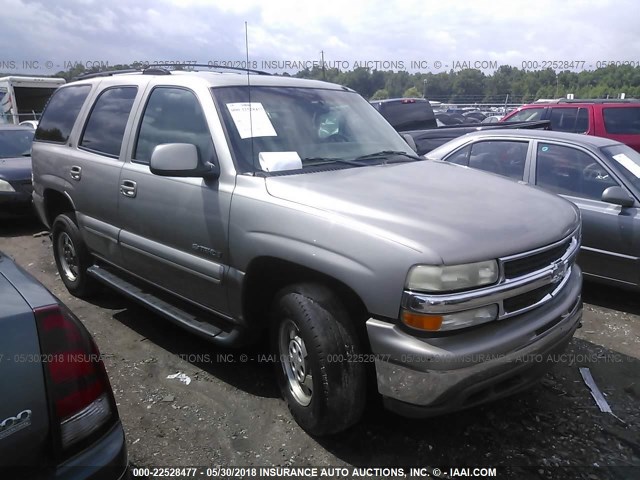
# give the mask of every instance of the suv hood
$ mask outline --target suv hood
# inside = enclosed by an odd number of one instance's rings
[[[423,253],[435,252],[446,265],[489,259],[522,252],[550,244],[568,235],[579,226],[580,216],[577,208],[562,198],[499,176],[439,161],[420,161],[409,163],[383,165],[326,171],[315,173],[266,177],[267,192],[274,197],[329,212],[341,223],[352,222],[354,228],[373,227],[379,236],[389,239]]]

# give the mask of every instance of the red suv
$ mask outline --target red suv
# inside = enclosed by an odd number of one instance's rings
[[[640,100],[633,99],[625,100],[577,100],[561,99],[549,101],[539,101],[532,104],[522,106],[502,119],[501,122],[551,120],[551,130],[577,133],[581,133],[608,138],[621,142],[640,152]]]

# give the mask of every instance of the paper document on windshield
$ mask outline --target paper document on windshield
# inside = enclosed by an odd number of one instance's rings
[[[231,115],[240,136],[243,139],[255,137],[261,137],[278,136],[262,104],[258,102],[245,102],[243,103],[230,103],[226,105]]]
[[[637,164],[632,160],[624,153],[621,153],[613,156],[614,159],[634,175],[635,177],[640,178],[640,165]]]
[[[265,171],[270,172],[302,169],[302,162],[297,152],[293,151],[283,151],[279,152],[259,152],[259,160],[261,168]]]

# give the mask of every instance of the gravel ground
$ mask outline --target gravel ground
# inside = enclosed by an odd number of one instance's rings
[[[70,296],[57,275],[48,236],[34,236],[43,228],[33,221],[0,227],[0,249],[11,256],[64,301],[89,328],[103,353],[126,432],[131,463],[136,466],[364,466],[497,466],[501,478],[550,478],[621,479],[640,478],[640,298],[638,294],[586,283],[583,295],[585,302],[583,325],[554,370],[536,387],[519,395],[459,413],[421,421],[408,420],[385,411],[379,401],[371,401],[362,421],[346,433],[323,439],[311,438],[294,423],[279,395],[265,344],[239,351],[225,351],[187,333],[115,293],[106,291],[89,303]],[[579,367],[589,367],[599,388],[604,392],[614,414],[601,413],[580,376]],[[192,379],[189,385],[166,376],[180,372]]]

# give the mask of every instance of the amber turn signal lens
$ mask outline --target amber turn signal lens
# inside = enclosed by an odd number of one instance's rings
[[[407,325],[413,328],[429,331],[436,331],[440,329],[444,318],[440,315],[431,315],[415,313],[407,311],[402,311],[402,321]]]

